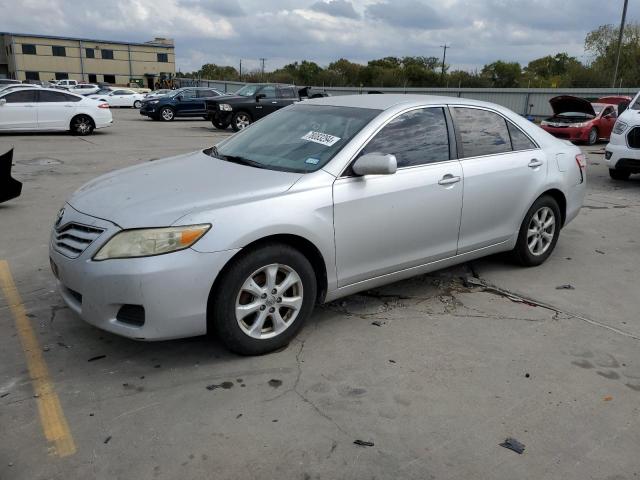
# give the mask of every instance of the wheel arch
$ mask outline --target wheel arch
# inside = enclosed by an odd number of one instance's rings
[[[85,116],[89,118],[90,119],[94,129],[96,128],[96,124],[94,118],[88,113],[84,112],[80,111],[82,112],[78,112],[73,115],[69,122],[69,130],[73,132],[73,123],[75,119],[81,116]]]
[[[248,115],[252,121],[254,121],[254,117],[251,112],[247,108],[243,107],[236,109],[232,112],[232,118],[238,113],[244,113]]]
[[[274,234],[260,238],[249,243],[242,248],[232,257],[228,261],[216,277],[210,290],[207,305],[207,328],[211,332],[210,323],[211,322],[210,313],[212,307],[211,303],[215,292],[219,286],[225,272],[232,268],[234,263],[239,257],[265,245],[276,243],[287,245],[297,250],[301,253],[308,259],[312,266],[316,277],[317,287],[317,295],[316,302],[322,303],[326,296],[328,288],[328,278],[325,260],[322,254],[316,245],[309,240],[299,235],[293,234]]]
[[[553,188],[543,192],[532,204],[539,198],[545,196],[549,196],[553,198],[557,202],[560,209],[561,217],[561,227],[563,227],[566,221],[567,211],[567,202],[565,194],[561,190]]]

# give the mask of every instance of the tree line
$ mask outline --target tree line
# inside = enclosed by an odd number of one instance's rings
[[[483,87],[507,88],[528,87],[534,88],[610,87],[616,60],[619,29],[612,25],[603,25],[587,34],[584,45],[586,56],[590,60],[584,62],[564,52],[536,59],[523,66],[519,63],[498,60],[474,71],[452,70],[437,57],[418,56],[388,57],[372,60],[365,65],[342,58],[323,67],[312,61],[304,60],[292,63],[273,71],[267,72],[256,70],[241,73],[234,67],[206,63],[198,71],[176,74],[181,77],[231,81],[292,83],[298,85],[368,87]],[[616,86],[636,87],[640,81],[640,23],[630,23],[625,29],[621,48],[620,65]]]

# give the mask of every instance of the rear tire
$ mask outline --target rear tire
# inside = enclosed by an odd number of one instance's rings
[[[142,105],[142,102],[140,100],[136,100],[133,105],[134,108],[136,109],[140,109]]]
[[[536,200],[527,212],[521,225],[516,246],[512,252],[517,262],[524,266],[538,266],[545,262],[555,248],[561,228],[561,213],[557,201],[550,196],[544,195]]]
[[[287,245],[272,243],[240,254],[222,273],[216,283],[216,288],[210,295],[208,308],[209,330],[214,331],[228,349],[241,355],[262,355],[286,346],[297,334],[313,311],[317,293],[316,277],[312,265],[303,254]]]
[[[70,129],[73,135],[83,136],[90,135],[93,131],[95,129],[95,125],[92,118],[87,115],[81,114],[76,116],[71,120],[70,125]]]
[[[622,170],[614,169],[609,169],[609,174],[612,179],[617,180],[628,180],[630,176],[630,172]]]

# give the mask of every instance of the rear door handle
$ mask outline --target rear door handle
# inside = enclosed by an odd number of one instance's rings
[[[537,159],[533,159],[529,162],[528,167],[531,168],[535,168],[539,167],[543,165],[543,162]]]
[[[270,102],[273,104],[277,104],[279,102],[275,101]]]
[[[438,184],[443,186],[450,185],[460,182],[461,178],[460,176],[455,176],[451,174],[447,174],[442,177],[442,179],[438,181]]]

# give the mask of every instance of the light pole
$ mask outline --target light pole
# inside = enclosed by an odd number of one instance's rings
[[[444,77],[445,71],[446,52],[448,48],[451,48],[449,44],[448,46],[445,42],[445,45],[441,45],[441,48],[442,46],[444,52],[443,53],[442,71],[441,73],[442,77]]]
[[[622,16],[619,34],[617,50],[616,61],[613,79],[612,84],[612,88],[616,88],[616,82],[618,73],[620,57],[621,55],[621,50],[623,38],[624,29],[628,4],[628,0],[624,0],[624,3]]]

